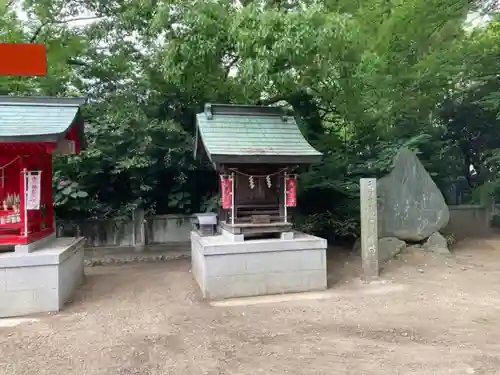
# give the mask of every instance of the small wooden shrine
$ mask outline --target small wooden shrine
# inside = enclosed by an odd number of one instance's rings
[[[206,156],[220,175],[221,208],[219,215],[221,228],[233,234],[249,235],[286,232],[291,230],[292,226],[289,215],[289,209],[296,206],[296,173],[299,167],[319,162],[323,156],[307,142],[300,131],[293,116],[286,115],[280,107],[206,104],[204,112],[197,115],[195,157],[200,158]]]
[[[31,243],[54,233],[54,218],[52,188],[52,154],[76,154],[82,148],[84,124],[79,107],[86,102],[85,98],[19,97],[9,96],[0,96],[0,245],[22,245]]]

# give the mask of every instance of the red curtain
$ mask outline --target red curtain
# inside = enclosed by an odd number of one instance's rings
[[[228,176],[221,176],[221,192],[222,208],[225,209],[230,209],[232,206],[232,181],[230,177]]]
[[[287,207],[296,207],[296,178],[294,177],[288,177],[286,183],[286,191],[287,195],[286,196],[286,203]]]

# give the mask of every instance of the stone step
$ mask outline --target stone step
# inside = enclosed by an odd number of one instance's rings
[[[189,258],[190,250],[189,243],[179,243],[181,244],[156,245],[146,247],[143,251],[138,251],[133,248],[125,248],[121,247],[109,248],[101,248],[85,249],[85,266],[91,266],[112,265],[145,262],[158,262]]]

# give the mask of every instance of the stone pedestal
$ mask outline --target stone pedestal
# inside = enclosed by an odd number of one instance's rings
[[[56,238],[39,246],[37,250],[30,252],[16,252],[0,254],[0,317],[7,317],[18,316],[36,313],[59,311],[65,303],[73,297],[75,291],[84,282],[84,252],[83,248],[84,238]]]
[[[202,237],[197,232],[191,232],[191,252],[192,272],[202,292],[204,298],[215,300],[228,298],[287,293],[324,290],[327,286],[326,253],[327,241],[321,238],[295,232],[293,239],[274,239],[252,240],[236,242],[228,236],[220,235],[216,236]]]

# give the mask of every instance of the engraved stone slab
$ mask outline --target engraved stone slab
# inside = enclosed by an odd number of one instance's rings
[[[402,148],[395,157],[393,169],[390,174],[377,181],[378,199],[378,222],[379,238],[386,237],[395,237],[405,241],[417,242],[425,239],[446,226],[449,220],[449,211],[442,194],[416,155],[410,149]]]
[[[378,277],[379,273],[378,241],[377,218],[377,202],[376,179],[372,178],[360,179],[361,237],[361,247],[362,259],[363,277],[364,281],[369,282]]]

